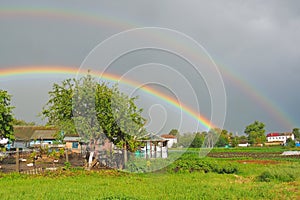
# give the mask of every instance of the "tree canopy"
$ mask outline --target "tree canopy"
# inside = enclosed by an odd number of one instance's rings
[[[251,124],[246,127],[244,133],[248,136],[248,140],[250,144],[260,144],[265,142],[266,141],[265,130],[265,124],[261,122],[257,121],[255,121],[255,122]]]
[[[294,135],[296,139],[300,139],[300,132],[299,128],[294,128],[292,131],[292,132]]]
[[[172,129],[171,131],[170,129],[169,135],[173,135],[174,136],[179,137],[179,133],[180,134],[178,130],[176,129]]]
[[[97,140],[106,137],[115,144],[121,146],[125,144],[129,150],[133,150],[137,147],[136,140],[140,135],[145,135],[145,130],[143,127],[145,123],[145,119],[141,115],[143,109],[138,109],[135,103],[136,97],[131,98],[119,91],[117,86],[109,87],[107,83],[98,83],[90,74],[77,80],[73,79],[68,79],[59,84],[54,84],[52,91],[49,91],[50,99],[42,111],[42,115],[48,119],[48,125],[52,125],[57,126],[65,132],[74,133],[78,133],[86,139],[89,140]]]
[[[24,120],[14,118],[13,121],[13,125],[22,126],[35,126],[36,125],[35,122],[27,122]]]
[[[11,98],[11,94],[10,96],[7,91],[1,90],[0,91],[0,138],[7,138],[11,140],[14,140],[13,127],[13,117],[12,110],[14,107],[10,105]]]

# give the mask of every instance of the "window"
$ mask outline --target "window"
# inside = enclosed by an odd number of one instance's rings
[[[77,149],[78,147],[78,142],[72,142],[72,147],[73,149]]]

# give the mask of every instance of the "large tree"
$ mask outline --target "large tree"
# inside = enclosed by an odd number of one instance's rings
[[[300,139],[300,132],[299,128],[294,128],[292,131],[292,132],[294,135],[296,139]]]
[[[257,121],[255,121],[255,122],[249,125],[245,128],[244,133],[248,136],[248,140],[250,144],[261,144],[265,142],[266,141],[265,130],[265,124],[261,122]]]
[[[60,84],[55,83],[52,88],[52,91],[49,92],[50,99],[44,107],[42,111],[42,116],[48,120],[47,125],[57,126],[58,127],[66,133],[71,134],[72,134],[76,133],[75,126],[73,121],[73,117],[72,106],[73,105],[72,100],[74,93],[74,88],[76,80],[74,79],[68,79],[66,80],[65,80]]]
[[[201,147],[203,144],[205,138],[205,134],[203,133],[197,132],[196,134],[195,132],[195,135],[194,139],[191,144],[190,147],[195,148],[201,148]]]
[[[222,131],[220,128],[211,128],[207,133],[205,137],[204,143],[204,147],[211,148],[213,148],[216,144],[218,141],[218,139]]]
[[[169,135],[173,135],[174,136],[179,137],[180,133],[179,132],[177,129],[172,129],[171,131],[170,129]]]
[[[36,125],[35,122],[27,122],[24,120],[22,120],[14,118],[13,121],[13,125],[20,126],[35,126]]]
[[[94,144],[101,138],[106,137],[115,144],[130,150],[130,151],[134,151],[137,146],[136,139],[141,135],[145,135],[145,130],[143,127],[145,123],[145,119],[141,115],[142,110],[137,108],[134,102],[136,98],[131,98],[119,91],[117,86],[109,87],[107,83],[97,83],[91,75],[88,75],[77,80],[73,79],[64,80],[61,85],[57,84],[54,84],[53,89],[50,93],[50,99],[41,113],[48,119],[48,123],[59,127],[64,130],[76,132]]]
[[[13,120],[12,109],[15,108],[10,105],[11,95],[9,95],[7,91],[1,90],[0,91],[0,139],[2,138],[6,138],[10,140],[14,140],[13,127]]]

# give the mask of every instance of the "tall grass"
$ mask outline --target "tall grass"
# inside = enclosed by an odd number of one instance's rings
[[[46,174],[33,176],[21,174],[0,174],[0,199],[71,199],[257,199],[298,199],[300,196],[300,159],[294,159],[292,163],[284,159],[278,159],[278,162],[267,162],[263,164],[259,162],[240,162],[235,158],[228,158],[224,159],[216,158],[199,158],[197,151],[189,150],[183,154],[180,158],[162,170],[154,173],[127,173],[114,170],[106,170],[97,172],[71,169],[66,171],[48,172]],[[135,160],[138,162],[132,163],[133,171],[137,169],[142,172],[151,171],[156,166],[160,167],[165,165],[164,160]],[[176,157],[176,152],[170,152],[170,160]],[[255,147],[252,151],[258,151]]]
[[[97,172],[80,170],[75,170],[52,172],[42,175],[33,176],[17,174],[0,174],[0,183],[1,187],[0,194],[1,199],[102,199],[297,199],[300,195],[299,191],[300,185],[300,162],[296,163],[287,163],[285,162],[273,165],[245,164],[227,160],[209,158],[203,163],[216,165],[224,164],[229,166],[233,165],[238,167],[239,171],[235,174],[219,174],[215,172],[204,173],[203,171],[197,171],[181,173],[169,173],[166,171],[162,172],[138,174],[128,173],[111,170]],[[258,176],[262,175],[266,171],[270,171],[272,178],[268,182],[256,180]],[[294,177],[293,180],[287,180],[285,176],[285,172],[292,173]]]

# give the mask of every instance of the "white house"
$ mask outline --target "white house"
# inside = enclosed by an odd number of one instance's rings
[[[275,142],[279,142],[283,144],[285,144],[288,138],[292,138],[290,139],[295,140],[294,134],[292,133],[271,133],[267,134],[267,142],[270,143]]]
[[[167,140],[168,140],[168,145],[167,143],[168,148],[170,148],[174,145],[172,144],[176,144],[178,141],[176,136],[167,134],[163,134],[162,136],[161,134],[161,137]]]

